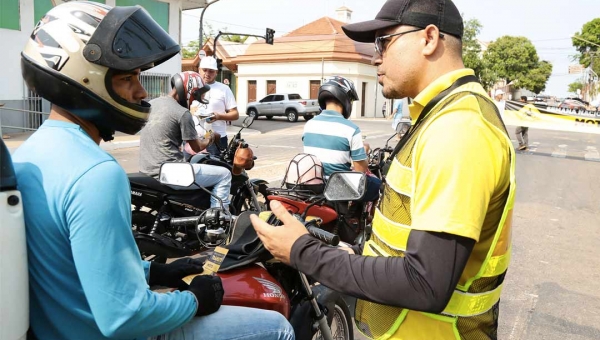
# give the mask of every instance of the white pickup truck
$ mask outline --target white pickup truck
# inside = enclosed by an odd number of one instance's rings
[[[268,119],[272,119],[275,116],[285,116],[289,122],[296,122],[301,115],[305,120],[309,120],[321,112],[317,99],[302,99],[299,94],[271,94],[256,102],[248,103],[246,112],[248,116],[255,116],[256,119],[260,116],[264,116]]]

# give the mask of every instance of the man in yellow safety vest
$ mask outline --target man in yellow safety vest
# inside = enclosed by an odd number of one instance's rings
[[[470,69],[464,68],[462,57],[463,20],[452,0],[387,0],[374,20],[346,25],[343,30],[351,39],[361,42],[374,42],[376,52],[371,63],[378,67],[378,78],[386,98],[414,98],[409,111],[414,125],[400,141],[389,161],[380,204],[374,216],[372,235],[364,245],[344,250],[327,246],[306,234],[306,229],[274,201],[270,207],[285,225],[275,228],[254,217],[253,224],[268,250],[277,258],[295,267],[328,287],[358,298],[355,314],[356,327],[368,337],[379,339],[496,339],[500,294],[510,259],[512,210],[515,193],[515,152],[497,108]]]

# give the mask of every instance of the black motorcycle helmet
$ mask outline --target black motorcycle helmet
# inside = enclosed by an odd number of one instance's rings
[[[200,74],[192,71],[185,71],[173,75],[171,79],[171,87],[175,89],[178,97],[178,103],[185,108],[189,109],[194,100],[195,100],[203,104],[208,104],[208,101],[202,98],[203,95],[210,90],[210,86],[204,83]]]
[[[47,13],[36,26],[21,55],[22,75],[28,87],[50,102],[94,124],[98,129],[102,138],[106,141],[112,140],[115,131],[133,134],[138,133],[147,121],[150,111],[150,104],[143,100],[141,104],[131,103],[118,96],[112,88],[112,74],[120,71],[145,70],[158,65],[169,59],[180,51],[180,47],[151,17],[141,6],[119,7],[112,7],[93,2],[79,2],[73,1],[56,6]]]
[[[318,100],[321,109],[326,109],[326,100],[334,99],[342,105],[343,109],[342,115],[347,119],[351,116],[353,102],[358,100],[358,96],[354,85],[352,81],[340,76],[333,76],[333,77],[326,79],[319,89]]]

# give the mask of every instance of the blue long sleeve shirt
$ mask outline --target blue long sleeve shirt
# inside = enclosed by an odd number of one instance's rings
[[[100,148],[78,125],[49,119],[15,153],[13,158],[19,189],[22,193],[27,235],[30,287],[30,325],[39,339],[137,339],[166,333],[183,325],[195,315],[198,303],[191,292],[156,293],[150,290],[147,281],[149,274],[149,263],[141,260],[131,229],[131,215],[130,186],[126,175],[115,159]]]

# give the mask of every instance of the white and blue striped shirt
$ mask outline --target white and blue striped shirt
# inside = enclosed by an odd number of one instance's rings
[[[364,148],[360,128],[337,112],[332,110],[324,110],[323,112],[305,124],[303,136],[304,152],[310,154],[314,155],[322,162],[326,176],[330,176],[333,171],[349,171],[353,161],[361,161],[367,158]]]

